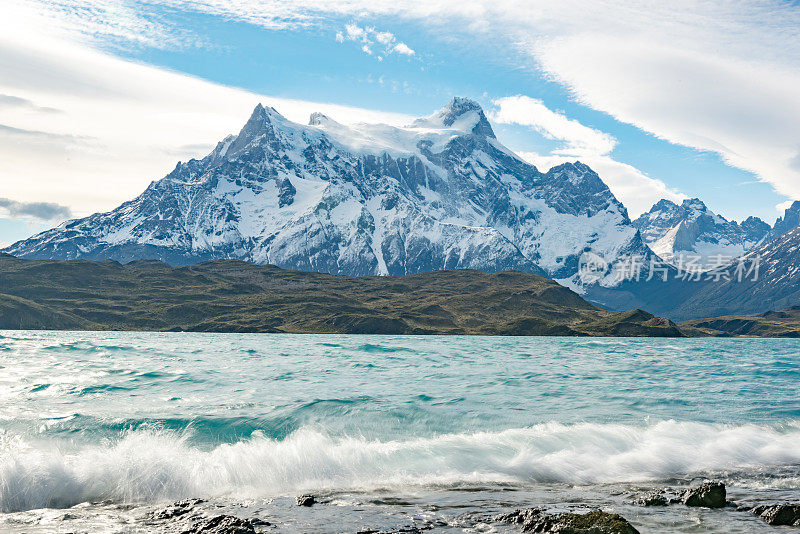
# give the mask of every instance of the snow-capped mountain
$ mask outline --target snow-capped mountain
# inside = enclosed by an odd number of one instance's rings
[[[679,318],[693,318],[756,313],[781,309],[800,304],[800,227],[796,226],[777,237],[763,243],[729,266],[720,270],[713,280],[706,282],[701,289],[686,299],[674,310],[670,310],[670,315]]]
[[[695,266],[704,270],[723,266],[733,259],[740,256],[765,240],[770,231],[770,226],[757,217],[750,217],[740,224],[735,221],[729,221],[708,209],[700,199],[685,199],[680,206],[668,200],[661,200],[648,211],[634,221],[633,225],[640,230],[642,237],[652,250],[663,259],[681,267],[691,269],[696,267],[689,262],[696,262]]]
[[[321,114],[313,113],[308,126],[291,122],[272,109],[258,105],[238,135],[227,137],[205,158],[178,164],[166,177],[151,184],[140,196],[111,211],[72,221],[10,246],[5,252],[28,258],[135,260],[149,257],[180,265],[218,258],[234,258],[288,268],[354,275],[397,275],[437,269],[471,268],[489,271],[514,269],[547,275],[581,291],[585,283],[578,274],[580,258],[589,252],[612,263],[592,281],[606,287],[616,284],[615,263],[621,255],[653,256],[628,218],[626,210],[592,169],[578,162],[556,166],[544,174],[508,150],[498,140],[478,103],[457,97],[442,109],[403,128],[365,124],[347,126]]]

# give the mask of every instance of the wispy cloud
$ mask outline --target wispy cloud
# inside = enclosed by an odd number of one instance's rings
[[[667,187],[664,182],[650,177],[640,170],[628,164],[616,160],[610,155],[617,144],[617,138],[550,109],[541,100],[522,95],[517,95],[494,100],[495,110],[490,113],[492,120],[499,123],[516,124],[530,127],[547,139],[561,142],[561,146],[547,154],[521,151],[519,155],[544,171],[555,165],[578,159],[592,167],[604,180],[618,199],[629,209],[631,215],[636,216],[645,211],[660,199],[682,200],[686,196]]]
[[[149,182],[165,175],[181,159],[201,156],[220,139],[239,130],[258,101],[274,107],[291,120],[306,122],[313,111],[320,111],[342,122],[385,122],[402,126],[412,117],[360,108],[272,97],[205,81],[194,77],[127,60],[96,50],[51,27],[46,19],[34,17],[29,4],[10,3],[0,19],[0,94],[6,95],[0,132],[0,190],[4,196],[23,203],[44,202],[69,206],[76,216],[107,210],[139,194]],[[60,113],[48,112],[47,108],[58,109]]]
[[[21,202],[5,198],[0,198],[0,211],[4,211],[12,218],[27,217],[31,217],[36,219],[49,221],[54,220],[64,220],[70,218],[72,213],[69,207],[57,203],[47,202]]]
[[[195,47],[207,45],[202,37],[193,30],[171,24],[155,7],[172,3],[158,0],[135,0],[123,2],[116,0],[6,0],[11,3],[26,3],[38,7],[38,16],[44,18],[55,32],[87,42],[95,42],[102,41],[103,45],[124,48],[143,46],[162,49]],[[174,7],[179,7],[180,2],[176,2]]]
[[[496,122],[509,124],[518,124],[532,127],[548,139],[563,141],[565,145],[555,153],[566,156],[603,155],[610,153],[617,144],[617,140],[612,136],[593,128],[588,127],[576,120],[571,119],[560,113],[550,110],[541,100],[521,95],[499,98],[492,102],[499,108],[492,113],[492,117]]]
[[[39,112],[52,113],[59,113],[61,110],[53,108],[39,106],[30,100],[11,95],[0,94],[0,109],[8,109],[17,108]]]
[[[796,3],[777,0],[706,1],[684,0],[655,3],[649,0],[604,3],[597,0],[533,0],[526,2],[495,0],[433,0],[426,2],[407,0],[296,0],[288,3],[275,0],[133,0],[137,13],[148,13],[146,7],[154,4],[224,16],[273,29],[329,25],[332,17],[412,20],[453,41],[482,41],[516,49],[529,57],[529,65],[570,90],[577,101],[671,142],[719,154],[728,164],[754,173],[784,195],[800,199],[800,144],[796,135],[800,117],[800,43],[796,32],[800,24],[800,8]],[[129,13],[95,9],[88,11],[111,33],[136,39],[149,34],[140,27],[155,23]],[[109,6],[110,0],[50,0],[47,4]],[[341,41],[361,39],[366,28],[355,26],[352,36],[345,30],[336,35]],[[377,44],[386,45],[373,36],[374,44],[360,43],[381,58],[386,50],[378,51]]]
[[[415,55],[415,51],[402,42],[396,44],[392,47],[392,51],[404,55],[412,56]]]
[[[0,124],[0,136],[14,136],[26,138],[36,138],[48,141],[60,142],[69,144],[88,141],[92,139],[88,137],[69,134],[62,134],[14,127],[3,124]]]
[[[387,31],[379,31],[372,27],[367,26],[362,27],[352,22],[345,25],[344,31],[337,31],[335,38],[337,42],[343,43],[347,41],[361,44],[361,50],[366,54],[370,55],[377,54],[376,57],[380,62],[386,56],[392,54],[398,54],[408,56],[413,56],[417,53],[405,43],[397,40],[396,36],[392,33]]]

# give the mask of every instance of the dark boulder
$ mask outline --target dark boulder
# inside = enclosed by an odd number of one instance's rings
[[[304,494],[296,497],[296,502],[298,506],[304,506],[308,507],[312,506],[317,503],[315,496],[310,494]]]
[[[195,506],[204,502],[202,499],[188,499],[175,502],[163,509],[153,512],[150,516],[151,519],[158,521],[162,521],[169,520],[185,516],[194,510]]]
[[[599,510],[595,510],[585,514],[571,513],[549,514],[539,508],[520,510],[496,517],[496,520],[520,525],[523,532],[563,534],[640,534],[629,522],[619,515],[607,513]]]
[[[710,482],[697,487],[686,490],[681,501],[687,506],[694,507],[721,508],[726,505],[726,489],[724,484],[717,482]]]
[[[518,510],[507,514],[503,514],[495,517],[493,520],[508,523],[515,524],[523,526],[523,531],[525,531],[525,525],[530,525],[546,516],[546,510],[542,508],[528,508],[530,509]]]
[[[783,503],[772,505],[763,505],[755,507],[750,511],[759,516],[767,523],[774,526],[800,526],[800,504],[792,503]]]
[[[219,515],[200,521],[189,528],[181,532],[181,534],[255,534],[256,532],[253,525],[250,521],[233,516],[227,515]]]
[[[414,526],[407,527],[402,527],[398,529],[390,530],[374,530],[370,529],[366,530],[360,530],[355,534],[422,534],[424,530],[427,530],[433,527],[425,527],[421,528]]]
[[[652,506],[666,506],[669,504],[669,500],[665,492],[661,491],[656,491],[641,496],[635,500],[636,504],[647,507]]]

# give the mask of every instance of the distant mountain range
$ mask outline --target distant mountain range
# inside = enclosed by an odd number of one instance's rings
[[[800,304],[800,227],[795,227],[784,233],[763,243],[730,265],[711,273],[716,280],[709,281],[669,312],[670,317],[688,318],[761,313],[768,310],[779,310]],[[750,276],[739,276],[743,273],[752,272]]]
[[[740,224],[734,221],[729,221],[708,209],[699,198],[684,200],[680,206],[668,200],[660,201],[634,221],[633,225],[640,230],[643,239],[653,251],[663,259],[679,266],[696,257],[702,270],[723,266],[734,258],[738,257],[764,241],[772,230],[768,224],[756,217],[750,217]]]
[[[5,252],[23,258],[114,260],[124,263],[151,258],[177,266],[218,259],[236,259],[290,269],[349,275],[403,275],[433,270],[474,269],[489,272],[515,270],[550,277],[594,302],[616,309],[644,308],[658,313],[697,317],[683,304],[698,294],[708,294],[697,312],[717,306],[703,282],[683,280],[677,256],[684,251],[700,256],[703,269],[720,268],[712,263],[716,256],[734,257],[757,250],[800,223],[800,203],[796,203],[773,228],[754,216],[739,224],[712,213],[698,198],[678,205],[664,199],[634,222],[595,171],[580,162],[562,164],[543,173],[499,143],[481,106],[469,99],[455,98],[441,110],[401,128],[385,125],[343,125],[317,112],[306,126],[291,122],[272,109],[258,105],[238,135],[226,137],[206,158],[180,163],[163,179],[153,182],[140,196],[111,211],[71,221],[5,248]],[[638,265],[657,266],[668,281],[631,270],[631,259]],[[784,251],[793,266],[800,263]]]

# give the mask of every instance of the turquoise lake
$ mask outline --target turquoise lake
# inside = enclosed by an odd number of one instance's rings
[[[280,531],[349,532],[357,508],[359,525],[388,530],[435,516],[439,531],[475,531],[479,513],[514,505],[599,506],[623,513],[643,532],[748,532],[773,528],[742,512],[685,518],[686,510],[652,510],[632,507],[629,496],[652,487],[688,485],[704,478],[724,479],[732,496],[748,501],[800,498],[800,340],[457,337],[4,331],[0,337],[0,528],[32,532],[73,524],[76,531],[150,531],[140,520],[153,506],[192,497],[270,517]],[[285,503],[299,493],[323,494],[331,506],[317,506],[305,516]]]

